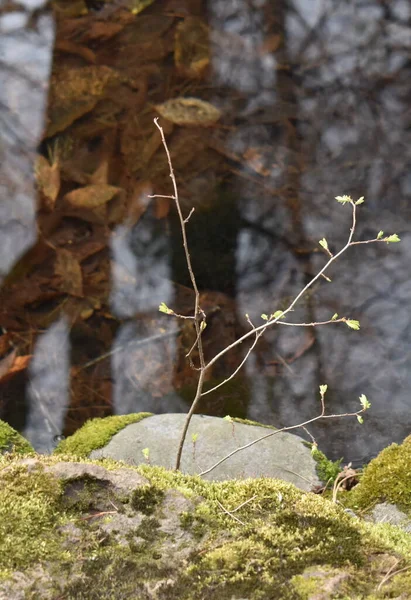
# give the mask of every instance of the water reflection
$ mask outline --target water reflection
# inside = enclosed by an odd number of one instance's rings
[[[203,98],[223,111],[222,121],[212,128],[186,127],[164,121],[186,215],[195,206],[187,231],[210,325],[204,336],[209,357],[245,330],[245,312],[257,323],[261,313],[283,308],[325,262],[317,241],[325,236],[334,251],[346,242],[351,214],[332,199],[341,193],[367,197],[358,221],[358,238],[372,237],[381,229],[399,234],[403,241],[397,247],[373,246],[352,249],[331,272],[332,284],[322,281],[292,315],[294,321],[314,322],[337,313],[361,320],[360,334],[340,327],[293,330],[279,327],[269,333],[247,365],[229,410],[250,418],[279,425],[294,424],[318,413],[317,385],[329,383],[328,405],[331,412],[356,409],[358,395],[366,393],[373,406],[363,426],[346,421],[321,423],[312,428],[321,447],[332,456],[360,459],[410,432],[409,282],[410,230],[410,50],[411,8],[407,1],[359,3],[232,1],[208,0],[206,14],[197,2],[184,1],[185,14],[176,11],[173,2],[154,3],[139,15],[132,15],[125,4],[69,12],[57,3],[57,30],[48,121],[42,138],[46,89],[53,30],[50,16],[38,9],[32,28],[30,10],[0,12],[1,50],[0,94],[2,127],[0,182],[2,186],[0,271],[4,277],[40,234],[28,270],[25,261],[4,289],[1,317],[22,354],[35,353],[31,375],[38,393],[30,396],[29,430],[38,432],[39,447],[46,447],[45,438],[63,425],[63,412],[57,408],[53,426],[34,416],[54,396],[39,386],[42,345],[19,341],[29,329],[54,331],[66,323],[72,339],[72,367],[64,376],[74,390],[81,376],[85,391],[63,401],[69,404],[65,430],[68,434],[90,416],[139,410],[185,411],[196,375],[183,359],[192,341],[192,332],[156,310],[161,301],[187,315],[192,305],[179,228],[170,202],[147,203],[142,189],[164,194],[171,193],[167,164],[158,134],[153,125],[153,106],[178,96]],[[35,198],[32,160],[36,151],[48,160],[53,149],[62,183],[54,209]],[[230,357],[211,378],[223,378],[242,357]],[[204,411],[228,411],[226,399],[219,398]],[[209,26],[209,49],[203,40]]]

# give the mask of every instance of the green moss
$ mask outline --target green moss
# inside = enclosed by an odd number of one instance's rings
[[[316,468],[318,476],[324,484],[331,481],[331,483],[335,481],[342,469],[341,464],[343,459],[340,459],[334,462],[329,460],[318,448],[314,447],[312,450],[312,455],[316,463]]]
[[[68,438],[60,442],[54,451],[54,454],[70,454],[84,458],[88,457],[92,450],[98,449],[104,447],[110,440],[113,436],[129,424],[136,423],[147,417],[152,416],[152,413],[137,413],[123,416],[112,416],[101,419],[97,418],[87,421],[78,431]]]
[[[391,577],[377,594],[376,585],[388,571],[372,567],[372,559],[384,556],[400,560],[398,568],[411,566],[411,535],[389,525],[376,526],[350,517],[341,508],[317,495],[305,493],[288,483],[268,478],[214,482],[148,465],[131,467],[149,480],[138,497],[131,492],[124,517],[133,515],[133,503],[139,511],[142,505],[158,507],[155,517],[149,516],[127,534],[127,543],[117,543],[116,538],[98,528],[98,521],[88,519],[90,504],[79,498],[68,506],[61,496],[63,486],[41,468],[33,469],[6,456],[0,458],[0,571],[3,575],[12,569],[23,569],[52,561],[57,589],[53,597],[63,597],[69,600],[119,599],[143,597],[146,584],[162,587],[160,597],[164,600],[178,598],[182,600],[209,599],[229,600],[240,595],[251,599],[306,600],[312,587],[312,577],[305,577],[307,570],[321,566],[322,571],[338,572],[342,570],[350,574],[335,597],[366,600],[395,597],[408,592],[411,580],[407,571]],[[172,488],[192,499],[192,511],[183,503],[184,511],[179,516],[184,526],[184,538],[173,538],[164,524],[161,504],[164,492]],[[82,538],[75,544],[62,549],[61,525],[74,523]],[[94,463],[112,469],[122,466],[114,461],[91,461],[66,456],[64,460]],[[193,544],[193,552],[172,560],[180,543]],[[60,456],[38,457],[41,465],[53,465],[61,460]],[[173,581],[171,588],[164,591],[160,581]],[[114,496],[108,506],[109,511],[120,504]],[[88,488],[88,492],[99,494],[99,490]],[[194,535],[195,542],[190,542],[190,533]]]
[[[30,443],[8,424],[0,419],[0,453],[13,452],[22,455],[36,453]]]
[[[258,426],[264,428],[273,429],[273,430],[278,429],[270,425],[263,424],[258,422],[246,419],[242,419],[236,417],[232,419],[235,423],[236,422],[248,425]]]
[[[411,436],[408,436],[401,445],[393,444],[385,449],[366,466],[360,482],[350,493],[344,496],[344,500],[352,507],[364,509],[372,508],[376,503],[385,501],[395,504],[410,515],[411,512]]]
[[[64,516],[59,516],[58,511],[61,489],[55,478],[45,473],[42,468],[28,472],[25,466],[11,464],[1,471],[0,498],[0,576],[12,569],[21,569],[56,553],[59,543],[52,530],[59,522],[64,520]]]
[[[164,491],[153,485],[143,485],[134,490],[131,497],[131,504],[134,509],[146,515],[150,515],[154,513],[158,505],[160,504],[164,497]]]

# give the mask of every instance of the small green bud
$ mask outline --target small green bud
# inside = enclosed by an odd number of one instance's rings
[[[377,236],[377,239],[381,239],[383,237],[384,233],[382,230],[380,231],[379,232]]]
[[[401,241],[398,235],[396,234],[394,234],[392,235],[383,239],[387,243],[394,243],[399,242]]]
[[[333,321],[337,319],[338,317],[338,313],[335,313],[332,317],[331,321],[332,320]]]
[[[349,327],[355,330],[359,330],[360,328],[360,323],[358,320],[346,319],[345,322],[347,325]]]
[[[328,250],[328,244],[326,238],[322,238],[319,242],[319,243],[324,249]]]
[[[166,314],[171,314],[169,315],[175,314],[173,310],[168,307],[164,302],[161,302],[160,306],[159,304],[159,311]]]
[[[357,419],[360,424],[363,424],[363,417],[361,415],[357,415]]]
[[[371,406],[371,405],[367,398],[363,393],[359,398],[362,408],[365,410],[369,409]]]
[[[344,196],[338,196],[334,198],[338,201],[338,202],[342,204],[351,203],[353,202],[351,197],[347,195],[342,195]]]
[[[324,396],[327,391],[328,387],[328,385],[326,384],[322,385],[319,386],[321,396]]]
[[[283,314],[284,311],[278,310],[270,316],[270,319],[285,318],[285,316]]]

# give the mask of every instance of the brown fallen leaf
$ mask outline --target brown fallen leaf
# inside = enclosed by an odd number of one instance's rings
[[[209,37],[209,30],[205,23],[197,17],[187,17],[177,26],[176,31],[174,55],[175,64],[178,72],[183,76],[194,79],[201,79],[204,75],[207,68],[210,62]]]
[[[210,103],[196,98],[189,98],[179,97],[167,101],[154,107],[157,112],[163,117],[169,121],[178,125],[193,126],[209,126],[217,122],[221,118],[222,112]]]
[[[55,161],[52,165],[43,155],[38,155],[35,164],[35,176],[38,188],[41,195],[41,207],[50,212],[54,209],[55,202],[59,193],[61,181],[60,180],[60,166],[58,161]]]
[[[0,383],[2,384],[9,380],[18,373],[23,370],[27,368],[32,355],[22,356],[16,356],[16,351],[13,351],[12,353],[1,361],[0,362]]]
[[[62,291],[74,296],[83,296],[83,281],[81,268],[78,261],[69,250],[62,249],[58,249],[55,266],[55,273],[62,279],[61,286]]]
[[[68,193],[64,196],[64,200],[72,206],[79,208],[84,208],[93,209],[105,204],[113,198],[121,189],[117,187],[101,183],[83,187],[72,191]]]

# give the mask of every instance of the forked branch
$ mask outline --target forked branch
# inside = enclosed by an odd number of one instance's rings
[[[284,311],[277,311],[270,315],[261,315],[265,322],[259,326],[254,326],[246,314],[251,329],[217,354],[206,364],[202,343],[202,333],[205,327],[206,316],[200,305],[200,296],[191,262],[186,233],[186,226],[194,211],[194,207],[185,219],[183,215],[179,200],[178,189],[171,158],[163,130],[156,117],[153,121],[160,132],[162,141],[167,157],[170,176],[173,186],[174,194],[170,196],[153,195],[149,197],[162,197],[171,198],[175,201],[180,223],[186,262],[195,296],[195,305],[193,318],[196,330],[196,338],[195,345],[198,351],[200,363],[196,393],[189,411],[186,417],[179,443],[175,469],[180,469],[182,452],[190,422],[201,398],[222,386],[235,377],[248,359],[259,339],[270,326],[279,325],[298,327],[311,327],[331,324],[344,323],[349,327],[356,330],[360,328],[359,321],[345,317],[340,317],[336,314],[326,321],[309,323],[290,323],[283,320],[320,277],[327,279],[325,272],[336,260],[352,246],[380,242],[391,243],[401,241],[396,234],[384,237],[384,232],[380,231],[374,239],[367,240],[353,241],[356,225],[356,207],[364,202],[364,197],[354,202],[350,196],[337,196],[336,200],[341,204],[350,204],[352,211],[352,222],[347,242],[335,255],[330,251],[327,240],[323,238],[319,243],[329,258],[325,264],[318,272],[300,291]],[[240,364],[226,379],[211,389],[203,391],[205,376],[208,369],[224,356],[228,352],[252,336],[255,338]],[[324,396],[327,386],[320,386],[321,400],[322,409],[320,414],[302,423],[271,432],[229,453],[201,474],[205,475],[235,454],[281,432],[293,430],[310,424],[318,420],[345,417],[356,416],[361,424],[362,420],[361,414],[371,406],[364,394],[360,398],[362,409],[354,412],[326,415],[325,411]],[[163,303],[160,306],[160,311],[179,317],[175,312]]]

